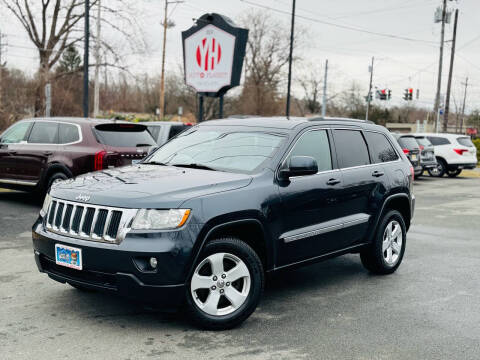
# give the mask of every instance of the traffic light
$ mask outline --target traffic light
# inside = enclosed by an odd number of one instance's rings
[[[392,90],[389,89],[388,92],[387,99],[390,100],[392,95]]]
[[[380,100],[387,100],[387,96],[386,89],[382,89],[381,91],[380,89]]]
[[[370,102],[374,99],[372,99],[372,94],[370,91],[369,93],[366,97],[365,95],[365,100],[366,102]]]
[[[405,89],[405,90],[404,94],[403,99],[407,101],[409,100],[409,89]]]
[[[413,88],[409,88],[408,92],[409,91],[408,101],[409,99],[410,101],[413,100]]]

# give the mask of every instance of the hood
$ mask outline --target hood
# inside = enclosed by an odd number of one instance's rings
[[[251,176],[247,175],[215,171],[166,166],[141,164],[111,169],[85,174],[72,179],[59,182],[53,185],[50,194],[54,197],[61,199],[91,204],[118,207],[135,208],[177,208],[185,201],[194,197],[203,196],[214,193],[232,190],[247,186],[251,181]]]

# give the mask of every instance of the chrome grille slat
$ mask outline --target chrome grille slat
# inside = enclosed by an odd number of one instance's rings
[[[130,224],[138,209],[117,208],[105,206],[93,205],[56,199],[52,199],[52,202],[48,210],[44,223],[48,231],[76,238],[93,241],[105,242],[113,244],[117,244],[122,240],[128,229],[122,229]]]

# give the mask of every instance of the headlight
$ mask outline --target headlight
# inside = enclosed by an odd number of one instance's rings
[[[140,209],[134,219],[131,228],[137,230],[156,229],[154,230],[167,229],[173,229],[178,228],[185,224],[190,214],[190,209],[174,209],[166,210],[144,209]]]
[[[49,207],[52,201],[52,197],[48,194],[46,194],[43,204],[43,205],[40,211],[40,215],[41,217],[45,217],[47,213]]]

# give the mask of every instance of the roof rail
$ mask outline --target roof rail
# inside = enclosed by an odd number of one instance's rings
[[[344,118],[328,117],[312,117],[307,119],[310,121],[349,121],[365,123],[371,124],[375,124],[375,123],[369,120],[365,120],[348,118]]]

